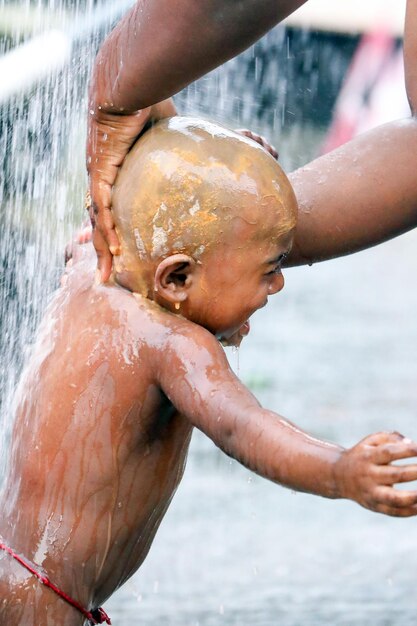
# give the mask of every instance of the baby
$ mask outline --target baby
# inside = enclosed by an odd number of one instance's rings
[[[291,488],[331,498],[349,498],[370,509],[391,515],[408,516],[417,514],[417,492],[395,490],[393,484],[417,479],[417,465],[391,465],[392,461],[417,455],[417,445],[395,433],[371,435],[349,450],[313,438],[273,412],[263,409],[230,369],[220,342],[237,345],[249,331],[249,317],[285,286],[280,266],[291,247],[297,212],[295,196],[286,177],[274,159],[257,144],[218,125],[194,119],[172,118],[149,130],[132,149],[121,170],[114,189],[113,206],[122,253],[117,259],[112,283],[94,284],[95,257],[82,245],[77,252],[80,257],[66,273],[64,283],[50,305],[18,391],[18,405],[8,473],[1,498],[0,545],[0,626],[73,626],[111,622],[100,605],[140,567],[183,474],[193,426],[202,430],[225,452],[264,477]]]

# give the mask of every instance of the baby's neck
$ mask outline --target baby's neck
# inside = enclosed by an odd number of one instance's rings
[[[112,275],[115,283],[133,293],[144,297],[150,300],[153,300],[153,291],[150,287],[144,273],[128,271],[127,269],[123,271],[114,271]]]

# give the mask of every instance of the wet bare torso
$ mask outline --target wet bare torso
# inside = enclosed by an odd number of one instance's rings
[[[3,514],[0,524],[0,534],[15,550],[42,567],[53,582],[83,603],[100,604],[139,567],[146,555],[156,531],[182,475],[191,432],[191,424],[177,413],[156,384],[158,360],[164,356],[164,341],[172,332],[170,324],[174,316],[116,286],[93,286],[91,273],[81,269],[72,271],[67,286],[58,292],[42,325],[34,352],[19,388],[17,418],[14,434],[10,471],[1,503]]]

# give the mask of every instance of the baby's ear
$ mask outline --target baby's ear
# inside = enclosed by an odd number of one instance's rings
[[[176,254],[168,257],[159,263],[155,273],[154,284],[154,290],[161,297],[173,304],[179,303],[185,301],[188,296],[188,290],[192,283],[193,275],[196,265],[195,261],[190,256],[183,254]]]

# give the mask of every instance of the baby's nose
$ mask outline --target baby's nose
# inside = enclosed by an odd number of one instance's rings
[[[283,289],[285,282],[282,272],[279,272],[274,275],[273,279],[270,284],[270,286],[268,291],[269,295],[273,295],[273,294],[277,293]]]

